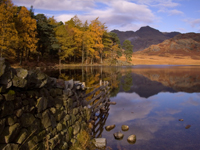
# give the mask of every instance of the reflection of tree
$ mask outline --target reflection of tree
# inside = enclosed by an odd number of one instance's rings
[[[121,74],[120,70],[119,69],[114,67],[115,68],[109,68],[106,73],[107,73],[104,79],[104,80],[109,81],[111,90],[110,95],[112,97],[116,96],[119,91],[120,84]]]
[[[129,72],[124,76],[124,80],[122,84],[122,87],[124,91],[129,91],[132,85],[132,81],[133,81],[132,77],[131,72]]]
[[[109,82],[109,87],[111,88],[111,92],[110,93],[111,97],[116,96],[119,91],[120,84],[120,80],[122,76],[121,69],[122,68],[114,67],[100,67],[89,66],[85,67],[70,67],[66,69],[63,69],[59,71],[59,76],[55,76],[56,78],[60,78],[65,80],[69,80],[73,79],[74,81],[78,81],[85,82],[86,87],[88,87],[90,88],[86,91],[89,92],[93,90],[94,89],[101,85],[99,85],[100,80]],[[51,77],[53,74],[53,72],[51,72]]]

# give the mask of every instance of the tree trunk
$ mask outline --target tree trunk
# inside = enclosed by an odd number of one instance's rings
[[[86,63],[87,65],[88,56],[87,49],[86,52]]]
[[[37,62],[39,63],[40,60],[39,53],[37,57]]]
[[[85,82],[84,75],[85,77],[85,74],[83,66],[82,67],[82,82]]]
[[[100,55],[101,59],[100,63],[102,64],[103,63],[102,58],[102,52]]]
[[[23,51],[21,51],[20,61],[20,65],[22,65],[23,53]]]
[[[1,59],[3,56],[3,51],[4,39],[4,33],[3,31],[2,39],[2,43],[1,54]]]
[[[30,48],[28,51],[28,57],[27,58],[29,62],[30,54]]]
[[[25,46],[25,61],[27,61],[27,56],[28,58],[27,54],[28,56],[27,48]]]
[[[82,65],[84,62],[84,45],[82,43]]]
[[[61,59],[59,55],[59,67],[61,64]],[[60,48],[58,52],[59,52],[60,55],[61,51]]]
[[[93,64],[93,56],[91,59],[91,64]]]

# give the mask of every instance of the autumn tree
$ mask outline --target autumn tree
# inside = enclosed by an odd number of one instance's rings
[[[73,33],[73,39],[75,43],[74,52],[74,61],[75,63],[75,58],[77,58],[81,57],[82,46],[83,38],[82,39],[83,35],[82,26],[83,26],[81,21],[77,16],[76,14],[74,17],[69,20],[70,21],[65,22],[65,24],[69,30],[71,30]]]
[[[95,50],[94,51],[94,46],[93,31],[92,33],[89,29],[89,26],[87,22],[88,21],[86,21],[83,26],[83,35],[82,40],[83,38],[82,51],[82,65],[84,61],[86,58],[86,64],[89,62],[87,62],[88,60],[88,56],[92,54],[94,54]]]
[[[103,50],[104,46],[102,42],[103,34],[105,30],[105,25],[101,23],[98,19],[97,17],[95,20],[91,21],[91,24],[89,25],[89,29],[93,34],[94,43],[93,47],[96,51],[95,50],[93,54],[91,54],[91,65],[93,62],[94,57],[97,57],[98,58],[100,54],[100,57],[101,61],[100,61],[102,64]]]
[[[37,36],[36,27],[37,29],[36,20],[32,18],[31,17],[30,12],[28,11],[26,7],[22,6],[23,7],[18,7],[18,11],[16,19],[16,28],[18,32],[19,43],[18,44],[18,57],[20,54],[20,63],[21,63],[24,56],[25,56],[25,60],[29,59],[30,53],[32,52],[36,52],[37,44],[36,46],[38,39],[37,41],[36,34]]]
[[[124,54],[126,58],[127,63],[129,61],[131,61],[131,59],[133,51],[133,46],[129,40],[126,40],[124,41],[122,46],[124,50]]]
[[[1,0],[0,3],[0,51],[0,55],[2,58],[3,54],[7,54],[7,56],[13,55],[14,54],[15,56],[15,49],[17,45],[18,41],[17,31],[15,27],[14,18],[14,16],[16,12],[16,7],[14,7],[12,2],[10,1],[12,0]]]
[[[72,31],[70,31],[66,25],[61,25],[55,28],[56,38],[57,39],[60,46],[59,53],[58,52],[59,58],[59,64],[61,64],[61,61],[66,59],[67,58],[71,58],[74,54],[75,44],[73,40],[73,36]]]

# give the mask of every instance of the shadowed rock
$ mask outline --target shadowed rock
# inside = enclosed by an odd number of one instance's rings
[[[124,134],[120,132],[117,132],[113,134],[115,138],[115,139],[119,140],[123,139],[124,135]]]

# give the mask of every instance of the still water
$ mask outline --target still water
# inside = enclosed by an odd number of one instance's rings
[[[134,66],[132,67],[85,67],[69,68],[59,71],[51,72],[50,76],[58,77],[67,80],[72,79],[86,82],[86,86],[93,88],[98,85],[100,80],[109,81],[111,88],[111,95],[110,100],[116,102],[116,105],[110,105],[109,108],[108,116],[105,121],[99,124],[94,130],[100,133],[93,133],[97,137],[102,137],[107,139],[107,149],[120,150],[196,150],[200,150],[200,66]],[[136,135],[136,144],[129,144],[127,141],[128,136],[132,134]],[[116,140],[113,135],[113,133],[117,132],[120,131],[124,134],[124,138],[121,140]],[[105,126],[113,124],[117,126],[111,131],[104,130]],[[121,131],[121,125],[129,125],[129,131]],[[189,124],[191,128],[184,128]],[[98,128],[104,129],[99,131]],[[183,121],[179,121],[179,119],[183,119]]]

